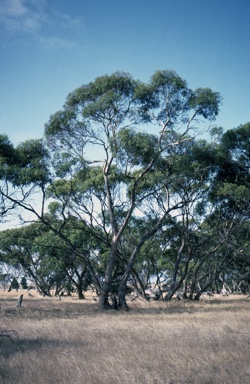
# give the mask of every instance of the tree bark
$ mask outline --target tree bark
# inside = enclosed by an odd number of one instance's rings
[[[82,291],[82,287],[79,287],[77,286],[78,299],[83,300],[81,299],[85,299],[85,297]]]
[[[111,308],[108,298],[109,292],[102,289],[100,292],[99,301],[99,306],[100,310],[107,310]]]
[[[187,274],[189,261],[191,256],[189,254],[189,256],[186,262],[183,274],[180,278],[179,281],[177,281],[178,271],[179,266],[181,261],[182,255],[183,250],[185,245],[185,241],[184,237],[182,237],[182,241],[180,246],[178,250],[177,258],[175,264],[175,266],[173,274],[172,282],[171,286],[169,290],[164,298],[165,301],[170,301],[177,290],[178,290],[185,279]]]
[[[199,300],[202,294],[203,293],[207,290],[206,289],[210,287],[215,279],[216,279],[217,275],[216,273],[212,273],[212,276],[211,277],[203,287],[199,290],[194,297],[195,302],[196,301],[200,301]]]
[[[126,288],[128,279],[132,271],[135,260],[140,250],[147,240],[157,232],[162,225],[165,219],[166,215],[166,212],[158,221],[153,228],[151,228],[148,232],[144,234],[139,242],[135,247],[132,252],[127,264],[126,268],[120,283],[118,291],[119,306],[127,310],[128,308],[127,304],[126,303]]]
[[[129,306],[127,305],[126,298],[126,283],[119,286],[118,297],[118,305],[119,309],[126,311],[130,310],[129,309]]]

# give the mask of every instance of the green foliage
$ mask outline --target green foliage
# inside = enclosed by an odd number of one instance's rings
[[[6,136],[2,136],[2,142],[0,142],[0,163],[2,179],[9,181],[15,186],[25,186],[37,183],[46,184],[50,179],[50,175],[48,167],[48,163],[49,157],[48,152],[43,143],[42,140],[30,140],[20,144],[15,148],[10,144]]]
[[[212,201],[220,202],[222,209],[223,207],[224,214],[229,214],[234,211],[241,212],[241,214],[247,215],[249,200],[250,174],[249,175],[250,164],[249,160],[250,150],[250,124],[246,124],[234,129],[225,131],[220,140],[214,159],[217,170],[217,174],[215,180],[213,192],[211,195]]]
[[[12,163],[14,160],[15,156],[14,152],[14,148],[12,144],[9,140],[8,136],[6,135],[1,134],[0,137],[0,162],[1,166],[5,164],[12,164]]]
[[[221,102],[221,97],[219,93],[218,92],[214,92],[209,88],[197,88],[193,93],[189,101],[189,105],[195,110],[196,114],[196,115],[200,115],[207,119],[211,120],[215,120],[215,119],[219,112],[219,106]]]
[[[224,183],[222,187],[218,190],[218,195],[222,197],[230,200],[234,202],[237,207],[241,208],[245,207],[246,209],[249,205],[250,201],[250,189],[247,187],[243,185],[239,185],[231,183]]]
[[[45,183],[49,181],[49,172],[47,164],[48,153],[43,144],[42,140],[29,140],[19,145],[16,149],[16,153],[18,164],[18,168],[16,168],[16,176],[15,183],[20,184],[30,184],[36,182]]]
[[[123,128],[118,134],[116,138],[117,152],[117,159],[119,163],[123,166],[131,168],[135,166],[144,166],[149,164],[152,159],[156,158],[158,154],[157,145],[157,137],[153,135],[145,134],[147,133],[137,132],[131,128]]]
[[[167,120],[169,126],[173,126],[177,121],[180,116],[180,121],[184,121],[188,108],[187,102],[191,91],[188,89],[186,81],[177,75],[175,71],[156,71],[153,75],[149,84],[139,86],[137,93],[142,104],[140,110],[142,114],[142,118],[144,121],[153,122],[156,117],[156,122],[166,122]]]
[[[240,126],[239,127],[231,130],[226,131],[222,139],[222,146],[225,152],[227,152],[231,159],[236,162],[239,168],[249,170],[250,166],[250,123]]]

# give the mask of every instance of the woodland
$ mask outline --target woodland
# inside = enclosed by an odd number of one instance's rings
[[[122,72],[101,76],[88,84],[81,86],[68,95],[62,109],[51,116],[45,126],[44,137],[38,140],[27,140],[14,147],[6,134],[0,135],[0,166],[1,172],[0,195],[1,222],[9,227],[0,232],[0,283],[7,289],[17,289],[19,283],[32,282],[43,296],[77,293],[79,299],[84,299],[85,291],[92,289],[98,296],[100,309],[116,308],[128,311],[127,295],[132,292],[144,300],[150,300],[149,290],[153,291],[153,299],[169,301],[181,292],[182,299],[199,300],[202,294],[212,294],[222,292],[249,293],[250,275],[249,203],[250,197],[250,122],[234,127],[219,127],[215,124],[222,100],[221,95],[208,88],[190,89],[186,81],[172,70],[155,71],[148,84],[134,79],[130,74]]]

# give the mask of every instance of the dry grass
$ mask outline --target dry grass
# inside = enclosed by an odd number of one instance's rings
[[[174,302],[170,303],[154,302],[147,304],[140,302],[133,302],[129,313],[112,312],[100,313],[93,299],[79,301],[74,298],[63,298],[61,303],[54,298],[29,297],[25,294],[22,307],[16,308],[16,300],[19,293],[0,293],[0,329],[14,329],[18,331],[19,338],[0,337],[0,384],[48,384],[52,383],[83,384],[142,384],[174,384],[189,383],[195,384],[212,383],[242,384],[250,382],[250,330],[249,326],[250,314],[250,298],[233,296],[222,299],[212,299],[198,303]]]

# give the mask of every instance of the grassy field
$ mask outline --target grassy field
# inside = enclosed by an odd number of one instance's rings
[[[0,293],[0,331],[9,330],[16,330],[19,335],[9,332],[12,338],[0,337],[0,384],[102,384],[178,384],[185,383],[196,384],[210,383],[241,384],[250,383],[250,298],[246,296],[215,297],[196,303],[174,301],[170,303],[154,302],[146,304],[140,301],[130,303],[131,311],[124,313],[113,311],[103,313],[99,311],[97,303],[90,297],[82,302],[74,298],[63,298],[58,302],[56,298],[28,297],[25,291],[22,308],[16,307],[17,297],[22,292]]]

